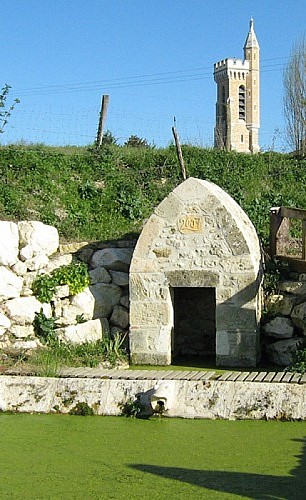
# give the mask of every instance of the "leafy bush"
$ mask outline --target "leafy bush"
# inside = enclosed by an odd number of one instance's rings
[[[292,357],[293,359],[292,364],[288,367],[288,371],[293,372],[301,373],[302,374],[306,373],[306,348],[302,348],[293,353]]]
[[[152,146],[148,143],[146,139],[141,138],[136,135],[131,135],[128,140],[124,143],[124,146],[130,147],[143,148],[151,148]]]
[[[127,417],[132,417],[136,418],[140,417],[142,413],[144,410],[144,405],[140,402],[138,398],[134,399],[131,399],[126,402],[121,404],[120,407],[122,414],[123,415]]]
[[[264,276],[263,287],[264,291],[266,295],[278,293],[278,287],[280,282],[288,273],[288,263],[276,259],[270,260],[269,258],[266,262],[266,267]]]
[[[33,326],[35,335],[39,338],[42,343],[48,345],[54,345],[57,341],[57,337],[55,331],[56,322],[56,318],[52,317],[46,317],[41,307],[40,312],[35,312],[35,317],[33,321]]]
[[[74,262],[70,264],[65,265],[53,270],[50,274],[37,275],[32,285],[32,290],[37,299],[42,303],[47,303],[51,301],[57,286],[64,285],[69,285],[69,294],[75,295],[84,290],[90,283],[90,279],[87,266],[84,262]]]
[[[86,416],[90,416],[94,415],[94,412],[92,408],[85,402],[78,402],[69,412],[70,415]]]

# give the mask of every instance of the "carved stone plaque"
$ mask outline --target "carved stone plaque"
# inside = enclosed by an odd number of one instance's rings
[[[203,228],[202,218],[198,216],[191,215],[187,215],[178,219],[178,228],[180,232],[184,234],[197,233],[202,232]]]

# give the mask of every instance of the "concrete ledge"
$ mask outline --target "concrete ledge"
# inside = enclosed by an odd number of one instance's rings
[[[146,407],[149,413],[152,394],[157,388],[164,389],[165,397],[170,403],[165,415],[169,417],[223,419],[267,419],[306,420],[306,384],[288,383],[269,383],[221,380],[170,380],[164,379],[160,381],[144,379],[140,380],[89,378],[48,378],[24,376],[0,376],[0,410],[31,413],[67,413],[79,402],[86,402],[94,411],[98,415],[121,415],[121,404],[131,400],[135,400],[138,394],[140,400]]]

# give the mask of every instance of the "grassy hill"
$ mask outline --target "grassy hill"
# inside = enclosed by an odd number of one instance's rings
[[[90,147],[50,147],[42,145],[12,145],[0,147],[0,220],[38,220],[56,226],[63,240],[101,240],[117,238],[127,234],[139,232],[143,222],[150,214],[154,208],[182,179],[174,145],[164,149],[110,145],[97,149]],[[183,154],[188,175],[214,182],[228,192],[244,209],[254,224],[264,244],[268,241],[269,227],[269,209],[273,206],[283,205],[306,208],[306,161],[299,161],[286,154],[270,152],[251,155],[207,149],[191,146],[182,146]]]

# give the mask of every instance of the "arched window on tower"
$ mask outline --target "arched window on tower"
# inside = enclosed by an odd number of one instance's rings
[[[242,85],[240,86],[239,87],[239,119],[245,120],[246,118],[246,112],[245,108],[246,98],[245,91],[245,87],[246,86]]]

